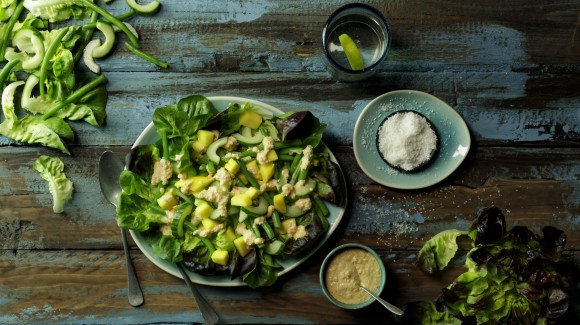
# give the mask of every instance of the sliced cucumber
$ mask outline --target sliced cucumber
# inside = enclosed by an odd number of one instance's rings
[[[14,81],[4,88],[1,98],[1,104],[3,109],[5,113],[5,119],[3,123],[9,127],[7,128],[11,128],[18,123],[18,116],[14,112],[14,95],[16,88],[26,83],[23,81]]]
[[[150,2],[146,4],[140,4],[135,1],[137,0],[126,0],[128,6],[140,14],[154,14],[159,11],[160,7],[160,2],[156,0]]]
[[[289,205],[288,207],[287,205],[286,212],[282,214],[285,215],[283,216],[294,218],[299,217],[305,214],[308,211],[305,211],[299,208],[294,205]]]
[[[249,215],[256,216],[260,216],[265,215],[268,211],[268,206],[269,206],[267,201],[263,196],[259,196],[259,204],[256,206],[252,206],[240,207],[241,210]]]
[[[243,210],[241,209],[239,212],[238,222],[240,223],[244,223],[247,218],[248,218],[248,214]]]
[[[267,254],[272,255],[278,255],[284,251],[285,245],[282,241],[278,240],[274,240],[274,241],[267,243],[264,249]]]
[[[13,14],[14,13],[18,2],[17,1],[13,1],[7,8],[0,8],[0,13],[1,13],[0,17],[0,21],[2,21],[3,22],[8,20]]]
[[[264,137],[262,133],[258,132],[255,132],[252,136],[252,130],[248,127],[242,126],[240,133],[231,134],[237,141],[243,145],[248,146],[254,146],[260,144],[263,140]]]
[[[138,39],[139,37],[139,35],[136,29],[130,24],[126,22],[123,22],[123,23],[132,34]],[[121,31],[120,28],[115,25],[112,26],[114,31],[117,32]]]
[[[227,137],[222,137],[215,141],[210,144],[207,150],[207,155],[210,160],[217,165],[219,164],[221,159],[219,155],[217,154],[217,150],[222,147],[227,143],[228,139]]]
[[[17,47],[20,51],[25,52],[29,54],[34,53],[34,56],[22,61],[22,68],[25,70],[33,70],[39,67],[43,60],[45,52],[44,43],[41,34],[30,29],[20,29],[14,36],[12,40],[12,44]]]
[[[35,111],[33,107],[34,99],[32,95],[33,90],[39,82],[39,78],[34,74],[30,74],[27,79],[22,91],[21,100],[21,107],[31,112],[36,113],[43,113],[40,111]]]
[[[107,23],[102,21],[98,21],[96,25],[97,29],[101,31],[105,37],[105,41],[101,44],[97,46],[92,50],[91,54],[93,58],[101,58],[107,55],[112,50],[115,40],[115,32],[112,26]]]
[[[100,66],[96,63],[92,54],[93,49],[99,46],[100,46],[101,42],[100,39],[94,39],[87,44],[84,50],[83,57],[83,61],[89,70],[97,74],[101,73],[100,72]]]
[[[314,179],[310,178],[303,183],[304,184],[300,183],[300,185],[295,185],[295,194],[298,196],[304,196],[308,195],[312,192],[313,192],[317,185],[317,183]]]

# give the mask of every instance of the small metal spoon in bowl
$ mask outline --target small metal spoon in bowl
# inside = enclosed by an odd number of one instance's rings
[[[100,156],[99,165],[99,180],[102,193],[106,197],[108,201],[116,207],[122,190],[119,184],[119,177],[124,168],[123,162],[114,154],[110,151],[106,151]],[[126,259],[128,278],[128,299],[130,304],[136,307],[142,305],[144,301],[143,295],[132,261],[129,250],[126,233],[124,229],[121,229],[122,240]]]
[[[373,293],[368,289],[364,287],[359,285],[360,288],[371,296],[379,302],[390,311],[395,314],[398,315],[402,315],[403,311],[397,307],[384,300]]]

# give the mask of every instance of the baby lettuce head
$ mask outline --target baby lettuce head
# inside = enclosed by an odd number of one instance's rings
[[[472,247],[467,253],[465,265],[467,271],[460,275],[448,286],[442,289],[442,294],[435,303],[436,310],[426,302],[410,305],[418,311],[409,316],[414,323],[430,324],[434,320],[451,317],[467,322],[474,322],[478,324],[553,324],[567,311],[569,302],[568,292],[573,288],[578,274],[578,268],[569,266],[561,257],[566,241],[566,234],[561,230],[548,225],[543,228],[541,236],[536,234],[525,226],[518,225],[506,232],[506,218],[498,207],[489,207],[479,211],[476,219],[466,232],[457,230],[446,230],[427,241],[418,256],[419,267],[426,272],[431,274],[442,270],[454,256],[457,250],[456,238],[463,234],[468,234],[473,241]]]

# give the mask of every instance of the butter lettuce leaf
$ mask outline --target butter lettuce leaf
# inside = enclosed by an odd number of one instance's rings
[[[53,198],[53,211],[56,213],[63,213],[65,203],[72,199],[72,196],[74,188],[73,184],[66,176],[64,172],[64,164],[59,158],[46,156],[42,155],[34,162],[33,166],[48,183],[50,192]]]
[[[0,134],[17,141],[30,144],[39,144],[44,146],[61,150],[64,153],[71,154],[62,139],[73,140],[74,134],[69,124],[65,122],[61,117],[52,117],[44,120],[41,116],[31,115],[27,115],[19,119],[14,110],[14,93],[16,88],[25,83],[21,81],[17,81],[10,84],[5,88],[2,94],[2,108],[4,113],[5,119],[0,125]]]
[[[426,242],[418,254],[419,267],[424,271],[430,274],[435,273],[444,269],[455,255],[458,249],[457,238],[463,235],[467,235],[468,231],[462,231],[454,229],[446,230],[437,234]]]

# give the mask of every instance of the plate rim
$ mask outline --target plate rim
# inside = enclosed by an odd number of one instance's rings
[[[277,273],[279,278],[293,270],[308,260],[326,243],[338,227],[345,214],[348,200],[345,187],[344,200],[341,206],[335,206],[337,213],[335,221],[330,226],[324,237],[319,240],[310,250],[297,258],[290,259],[295,261],[289,266],[284,268]],[[153,255],[149,251],[151,248],[145,241],[140,232],[133,230],[128,230],[135,243],[143,254],[156,266],[162,270],[178,278],[183,278],[177,267],[167,261]],[[243,287],[248,285],[238,278],[230,281],[221,282],[211,281],[212,276],[206,276],[200,275],[185,269],[186,273],[192,282],[203,285],[218,287]],[[208,96],[207,99],[213,104],[214,101],[226,101],[240,103],[250,103],[275,114],[283,114],[283,111],[269,104],[257,100],[234,96]],[[143,130],[132,145],[131,148],[141,144],[146,138],[151,136],[150,133],[155,131],[155,126],[151,121]],[[346,184],[345,176],[343,171],[335,156],[325,143],[321,142],[327,152],[333,161],[337,163],[343,183]],[[169,264],[174,267],[168,267],[163,264]]]
[[[387,92],[370,101],[363,109],[359,115],[355,124],[353,135],[353,149],[357,163],[363,172],[374,181],[382,185],[392,188],[406,190],[412,190],[426,188],[434,185],[442,181],[452,174],[463,162],[467,156],[471,148],[471,135],[468,127],[461,115],[448,104],[435,96],[428,93],[416,90],[411,90],[404,89]],[[465,140],[467,142],[465,154],[461,157],[453,167],[439,176],[418,185],[403,185],[390,182],[383,178],[375,177],[368,167],[365,163],[361,152],[363,149],[359,148],[359,144],[356,140],[361,134],[360,128],[362,127],[361,120],[366,113],[371,110],[376,108],[378,103],[387,98],[399,94],[425,96],[438,103],[452,115],[454,119],[453,124],[457,125],[467,136]],[[394,109],[390,114],[403,110],[409,110],[409,108],[403,109]],[[438,114],[435,109],[433,114]],[[440,129],[438,132],[443,133]],[[417,172],[422,174],[422,171]]]

